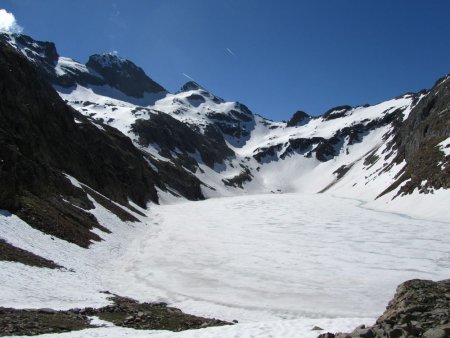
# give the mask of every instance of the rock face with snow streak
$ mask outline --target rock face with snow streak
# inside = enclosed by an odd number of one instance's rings
[[[420,189],[420,191],[426,193],[435,189],[450,189],[450,156],[447,155],[440,149],[439,144],[449,138],[450,132],[450,75],[437,81],[435,85],[417,105],[413,109],[403,124],[399,127],[395,140],[398,151],[395,161],[398,163],[405,160],[407,164],[402,172],[401,176],[397,179],[389,189],[394,189],[403,184],[399,191],[399,194],[407,194],[411,193],[416,189]]]

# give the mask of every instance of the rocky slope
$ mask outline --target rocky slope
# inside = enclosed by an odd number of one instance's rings
[[[404,123],[399,126],[394,140],[395,146],[398,150],[397,155],[394,160],[397,164],[405,160],[406,164],[398,178],[388,190],[394,189],[402,185],[397,194],[411,194],[416,188],[425,193],[438,189],[450,189],[450,157],[439,145],[447,140],[450,134],[450,75],[437,81],[435,85],[417,105],[412,111]]]
[[[125,220],[136,220],[127,210],[134,210],[129,201],[145,208],[148,202],[158,202],[157,189],[165,190],[169,188],[190,199],[202,199],[200,181],[180,166],[161,162],[143,153],[132,144],[131,140],[115,129],[90,120],[66,105],[50,86],[43,81],[26,59],[20,56],[11,47],[0,45],[0,91],[2,98],[0,102],[0,186],[0,207],[18,215],[31,225],[43,231],[83,246],[88,246],[91,240],[100,240],[100,236],[90,231],[95,227],[107,232],[88,211],[94,207],[87,197],[87,192]],[[86,185],[82,187],[74,187],[66,175],[75,177]],[[105,197],[93,194],[91,189],[101,192]],[[117,207],[112,201],[122,204]]]

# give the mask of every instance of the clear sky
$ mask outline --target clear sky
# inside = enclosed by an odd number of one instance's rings
[[[438,78],[450,72],[450,0],[444,0],[366,0],[280,0],[276,1],[254,0],[34,0],[1,0],[0,7],[14,14],[24,33],[37,39],[55,42],[60,54],[85,62],[91,53],[118,51],[120,56],[130,59],[145,70],[147,74],[170,91],[176,91],[187,79],[184,73],[224,99],[242,101],[254,112],[276,120],[287,119],[298,109],[317,116],[335,105],[376,103],[403,93],[431,87]]]

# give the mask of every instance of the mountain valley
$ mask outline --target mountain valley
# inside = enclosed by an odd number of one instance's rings
[[[67,311],[113,306],[110,294],[144,302],[165,304],[169,313],[183,311],[199,318],[183,317],[183,328],[200,328],[201,333],[154,331],[152,337],[234,336],[315,337],[322,332],[349,332],[359,324],[372,324],[393,295],[397,285],[408,279],[448,279],[450,226],[450,75],[440,78],[431,89],[401,95],[374,105],[338,106],[317,117],[299,110],[286,122],[276,122],[252,112],[244,103],[227,101],[192,80],[172,94],[131,61],[112,53],[91,55],[85,64],[59,55],[55,45],[20,34],[0,33],[0,258],[1,308]],[[89,310],[85,319],[98,328],[82,326],[80,336],[144,336],[149,332],[133,330],[136,325],[118,325]],[[217,318],[231,324],[210,329],[208,318]],[[131,309],[127,323],[139,322],[138,310]],[[78,337],[75,330],[61,337]],[[448,322],[439,324],[446,333]],[[37,333],[54,335],[45,330]]]

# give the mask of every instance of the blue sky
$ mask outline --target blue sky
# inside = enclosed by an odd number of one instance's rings
[[[118,51],[119,55],[130,59],[140,66],[154,79],[170,91],[176,91],[187,79],[183,73],[191,77],[217,95],[229,100],[237,100],[246,104],[254,112],[276,120],[288,119],[297,109],[317,115],[336,105],[376,103],[403,93],[431,87],[438,78],[450,72],[450,1],[382,0],[374,1],[352,0],[293,0],[275,1],[253,0],[115,0],[2,0],[0,7],[14,14],[24,33],[37,39],[55,41],[60,54],[85,62],[91,53]]]

